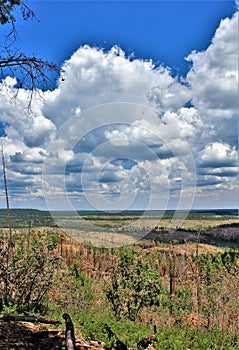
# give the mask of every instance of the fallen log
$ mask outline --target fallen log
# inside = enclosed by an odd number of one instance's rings
[[[39,316],[39,317],[32,316],[18,315],[7,314],[3,314],[1,315],[0,316],[0,321],[9,322],[9,321],[24,322],[38,323],[51,324],[61,324],[61,322],[57,320],[47,318]]]

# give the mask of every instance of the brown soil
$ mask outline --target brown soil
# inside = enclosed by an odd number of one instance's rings
[[[0,322],[0,350],[60,350],[65,349],[65,337],[64,332],[62,332],[60,328],[54,329],[40,325],[33,324],[28,322],[13,322]],[[89,341],[87,342],[80,337],[76,337],[76,350],[97,350],[103,350],[103,343],[94,341]]]
[[[42,328],[41,326],[37,326],[30,323],[18,322],[0,322],[0,349],[3,350],[47,350],[63,350],[64,338],[60,333],[59,330]]]

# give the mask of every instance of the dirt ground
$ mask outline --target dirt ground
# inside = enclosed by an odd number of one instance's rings
[[[45,329],[38,325],[34,325],[30,323],[18,322],[0,322],[0,350],[47,350],[60,350],[64,349],[64,336],[56,329]]]
[[[61,328],[51,328],[37,324],[35,324],[28,322],[15,322],[10,321],[6,322],[0,322],[0,350],[61,350],[65,349],[65,335]],[[100,342],[94,341],[86,341],[76,334],[76,350],[103,350],[104,344]]]

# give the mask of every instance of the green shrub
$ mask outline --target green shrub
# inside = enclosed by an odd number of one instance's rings
[[[18,239],[14,238],[14,247],[9,245],[3,241],[2,249],[2,253],[0,257],[0,284],[2,287],[0,293],[0,298],[1,302],[4,307],[13,306],[20,311],[26,310],[43,311],[47,294],[51,287],[56,269],[59,261],[55,250],[57,242],[56,241],[55,234],[38,232],[36,233],[19,235]]]
[[[135,321],[142,308],[146,306],[158,306],[160,303],[160,299],[161,285],[159,272],[151,267],[148,260],[141,255],[137,255],[135,251],[127,248],[122,248],[119,252],[118,259],[112,268],[109,280],[105,284],[105,293],[107,298],[111,304],[113,312],[118,319],[126,317],[133,321]]]

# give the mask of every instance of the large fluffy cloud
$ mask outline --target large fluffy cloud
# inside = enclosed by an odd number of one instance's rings
[[[73,204],[82,208],[87,207],[87,200],[97,208],[113,207],[119,209],[132,204],[129,198],[134,198],[133,207],[137,208],[146,206],[150,198],[154,208],[166,207],[168,202],[177,206],[181,193],[189,199],[193,194],[194,176],[197,177],[197,188],[194,206],[203,206],[203,199],[212,201],[226,198],[225,205],[236,206],[237,143],[238,93],[237,89],[238,73],[237,59],[238,55],[238,12],[232,18],[223,20],[216,32],[208,49],[201,52],[192,52],[186,59],[193,64],[185,79],[172,76],[169,68],[162,66],[156,67],[153,62],[127,57],[120,48],[114,47],[108,52],[98,48],[84,46],[80,48],[64,63],[62,76],[56,89],[43,94],[39,91],[34,94],[31,113],[26,109],[29,96],[27,91],[20,89],[16,98],[15,80],[8,77],[0,86],[0,110],[4,149],[7,161],[9,182],[11,186],[12,202],[19,206],[39,205],[42,194],[41,174],[43,162],[47,163],[47,175],[43,180],[45,188],[56,203],[60,203],[59,199],[64,191],[68,192]],[[108,108],[92,109],[92,113],[87,112],[87,108],[108,103]],[[128,115],[124,104],[129,103]],[[47,149],[50,144],[55,147]]]
[[[71,116],[80,109],[85,109],[100,104],[116,102],[125,102],[138,103],[155,107],[160,111],[175,110],[190,99],[189,90],[172,77],[169,69],[162,66],[156,68],[151,61],[145,61],[137,59],[132,60],[126,57],[123,51],[116,47],[112,48],[109,52],[105,52],[101,49],[85,46],[77,50],[67,62],[63,66],[63,75],[58,88],[46,102],[44,110],[52,121],[59,126]],[[58,106],[58,113],[56,113],[56,106]]]
[[[202,118],[209,123],[211,127],[215,132],[215,137],[229,143],[233,143],[237,142],[237,129],[236,125],[238,121],[238,13],[235,13],[232,19],[227,18],[222,21],[213,38],[211,44],[206,51],[200,52],[192,52],[186,59],[192,62],[192,67],[187,76],[187,81],[190,85],[192,92],[192,101]]]

